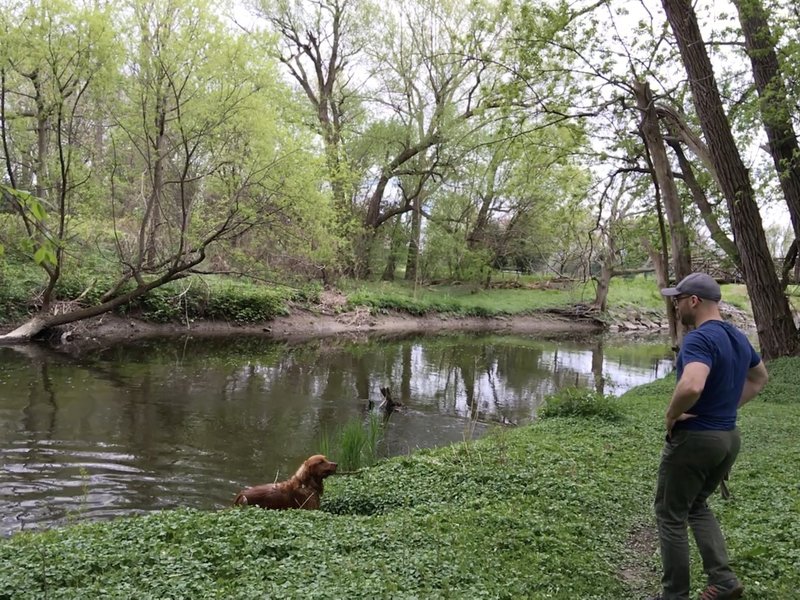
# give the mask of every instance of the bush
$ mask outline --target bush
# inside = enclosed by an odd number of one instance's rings
[[[36,269],[30,268],[26,269],[16,263],[0,261],[0,322],[11,322],[28,317],[31,301],[41,287],[41,274]]]
[[[285,302],[292,295],[284,289],[265,288],[253,285],[233,283],[213,284],[209,286],[199,285],[197,280],[182,280],[164,285],[135,300],[121,310],[143,319],[156,322],[177,322],[198,319],[215,319],[238,323],[249,323],[266,321],[287,313]]]
[[[538,415],[542,418],[565,417],[579,417],[584,418],[595,417],[609,421],[616,421],[622,419],[622,414],[613,396],[607,396],[588,389],[572,388],[566,388],[546,398],[543,408],[538,411]]]
[[[286,314],[285,297],[282,293],[269,289],[229,285],[214,289],[209,296],[207,305],[202,313],[196,316],[200,317],[232,321],[238,323],[250,323],[270,320],[277,316]]]

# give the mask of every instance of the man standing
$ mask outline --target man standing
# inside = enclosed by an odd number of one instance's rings
[[[655,504],[663,570],[661,599],[666,600],[688,600],[690,591],[690,558],[687,530],[687,522],[693,533],[709,580],[699,600],[725,600],[741,598],[744,589],[729,566],[726,544],[718,522],[706,502],[735,461],[740,447],[740,437],[736,425],[737,409],[754,397],[766,384],[768,377],[765,365],[744,334],[734,326],[722,320],[718,304],[721,299],[720,285],[706,273],[694,273],[682,279],[675,287],[660,290],[662,294],[672,298],[683,324],[692,329],[684,338],[677,362],[677,383],[665,416],[666,438],[660,463]]]

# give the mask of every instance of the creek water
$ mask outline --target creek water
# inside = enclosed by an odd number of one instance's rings
[[[148,340],[72,355],[37,346],[0,349],[0,534],[177,507],[212,509],[228,506],[241,487],[288,477],[305,458],[320,450],[323,436],[331,437],[352,419],[368,419],[369,401],[381,402],[380,387],[389,387],[394,399],[405,405],[387,420],[378,450],[384,457],[479,437],[491,427],[529,424],[545,396],[565,386],[585,386],[615,395],[665,375],[672,369],[668,341],[616,340],[600,337],[581,340],[462,334],[354,341],[341,338],[292,343],[253,338]]]

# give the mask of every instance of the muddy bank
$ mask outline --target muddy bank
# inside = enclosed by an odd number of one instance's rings
[[[584,335],[606,331],[623,334],[667,331],[667,318],[661,311],[639,309],[630,307],[608,312],[601,321],[593,316],[568,315],[543,312],[533,314],[496,317],[466,317],[449,314],[434,314],[419,316],[396,312],[373,313],[366,306],[343,312],[340,305],[324,302],[312,309],[293,306],[289,315],[254,324],[238,324],[222,321],[200,320],[178,323],[154,323],[134,318],[108,314],[66,325],[47,332],[44,339],[54,345],[79,351],[139,339],[178,335],[231,337],[236,335],[261,336],[277,340],[295,340],[339,336],[355,338],[377,335],[389,336],[419,333],[484,332],[533,334],[548,337],[560,335]],[[746,329],[752,327],[752,320],[746,313],[723,303],[722,311],[725,318]],[[0,325],[0,332],[10,331],[13,325]]]
[[[202,321],[159,324],[109,314],[64,326],[49,333],[49,342],[83,348],[88,348],[139,339],[175,335],[220,336],[263,336],[278,340],[297,340],[345,335],[354,338],[378,333],[386,335],[466,331],[552,335],[565,334],[589,334],[602,331],[602,324],[591,320],[576,320],[548,314],[486,318],[445,315],[414,316],[400,313],[372,314],[364,308],[338,314],[321,314],[305,310],[294,310],[290,315],[279,317],[267,322],[244,325],[218,321]]]

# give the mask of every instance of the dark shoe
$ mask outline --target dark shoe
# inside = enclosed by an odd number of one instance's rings
[[[734,580],[723,584],[710,584],[700,595],[698,600],[737,600],[743,596],[744,588],[738,581]]]

